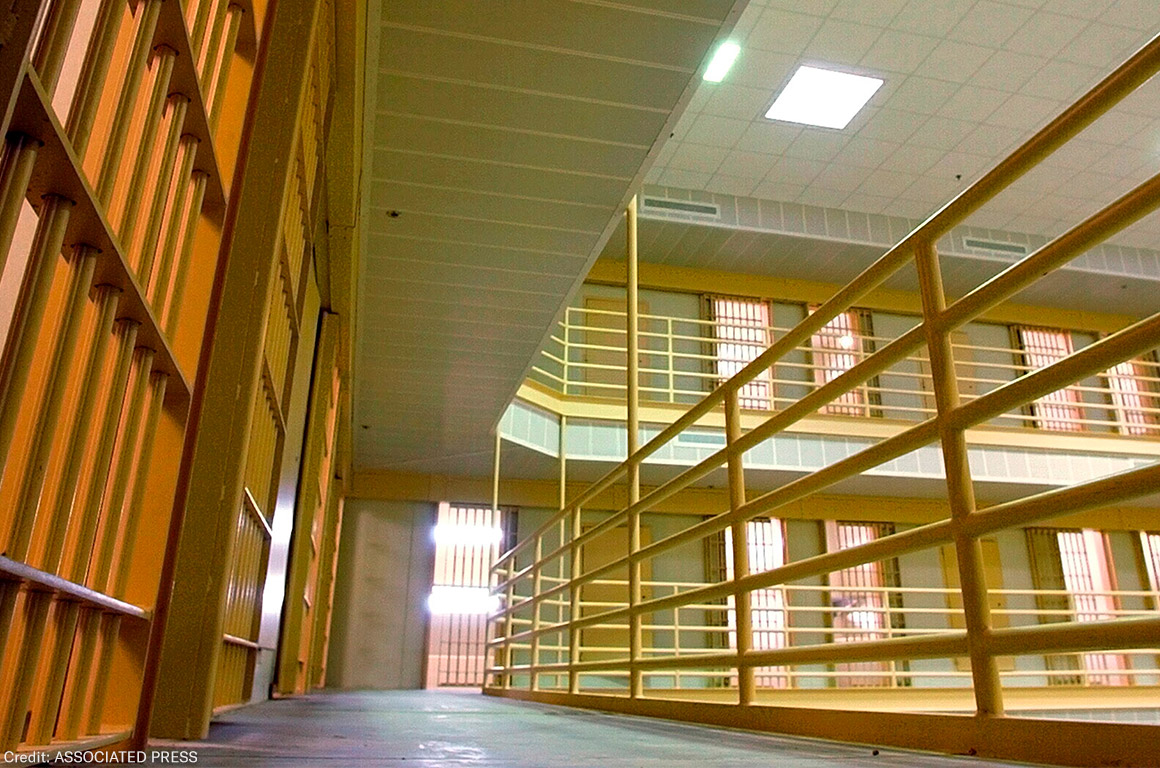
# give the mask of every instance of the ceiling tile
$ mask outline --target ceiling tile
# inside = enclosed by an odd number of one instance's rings
[[[724,117],[702,113],[686,133],[684,141],[697,144],[726,148],[732,148],[749,127],[750,121]]]
[[[800,126],[783,123],[778,123],[762,119],[750,125],[743,136],[739,139],[734,148],[736,150],[768,153],[775,156],[780,155],[797,137],[803,131]]]
[[[831,11],[831,17],[853,21],[858,23],[883,27],[889,26],[891,22],[901,9],[907,5],[907,0],[843,0]]]
[[[757,153],[734,150],[727,155],[718,168],[719,173],[733,176],[758,180],[764,178],[773,167],[777,159],[770,153]]]
[[[934,114],[957,92],[959,85],[950,82],[912,75],[902,80],[886,103],[889,108],[924,114]]]
[[[969,85],[963,85],[958,90],[938,111],[940,115],[973,122],[983,122],[1009,98],[1008,94],[995,90]]]
[[[1007,50],[1000,50],[994,52],[973,75],[971,81],[973,85],[1009,92],[1017,91],[1040,73],[1049,60],[1045,57],[1025,54]]]
[[[782,157],[767,177],[766,181],[776,181],[781,183],[800,184],[804,185],[808,184],[820,173],[824,170],[826,164],[820,161],[794,158]]]
[[[866,168],[877,168],[901,146],[901,142],[896,142],[877,139],[858,135],[852,138],[839,153],[835,156],[834,160],[843,164]]]
[[[930,2],[930,0],[912,0],[899,11],[894,18],[891,26],[897,29],[939,37],[944,37],[959,21],[972,5],[968,2]]]
[[[1008,99],[986,119],[987,123],[1023,130],[1030,133],[1042,127],[1059,113],[1064,106],[1057,101],[1021,94],[1015,94]]]
[[[679,145],[668,164],[668,168],[712,174],[715,172],[728,153],[727,149],[719,147],[710,147],[686,142]]]
[[[878,39],[862,59],[861,65],[876,70],[908,74],[915,71],[940,42],[938,38],[891,30],[886,30]]]
[[[756,88],[725,83],[715,85],[702,113],[743,120],[750,122],[760,118],[768,108],[772,100],[772,91],[765,88]]]
[[[1036,13],[1005,43],[1004,47],[1010,50],[1041,56],[1054,56],[1065,46],[1075,40],[1090,23],[1086,20],[1041,11]]]
[[[1132,30],[1097,22],[1092,24],[1085,29],[1083,35],[1073,40],[1062,49],[1058,55],[1061,60],[1106,69],[1110,68],[1118,64],[1146,41],[1147,36]],[[1155,7],[1150,15],[1154,21],[1155,15]]]
[[[702,189],[712,177],[713,173],[699,172],[675,168],[668,168],[661,176],[659,183],[665,186],[672,186],[687,189]]]
[[[804,55],[809,62],[821,65],[837,65],[856,66],[871,48],[884,31],[880,28],[830,18],[826,20],[805,49]]]
[[[788,148],[783,151],[784,156],[814,160],[827,161],[832,160],[852,137],[844,132],[819,129],[805,128]]]
[[[922,64],[918,71],[925,76],[960,83],[967,82],[992,54],[995,49],[952,40],[943,40]]]
[[[749,33],[745,39],[743,51],[738,60],[739,64],[743,62],[748,50],[762,50],[798,56],[819,31],[824,20],[820,17],[779,9],[769,8],[762,13],[759,23]]]
[[[705,186],[709,191],[738,196],[749,196],[758,182],[757,179],[725,175],[718,173],[713,176]]]
[[[951,39],[992,48],[1000,48],[1028,19],[1034,13],[1030,9],[984,0],[979,0],[948,34]]]

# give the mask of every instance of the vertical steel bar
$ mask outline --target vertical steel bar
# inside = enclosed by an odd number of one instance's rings
[[[121,87],[111,126],[111,133],[102,153],[102,159],[96,185],[97,198],[107,207],[111,201],[125,147],[134,107],[147,64],[161,6],[162,0],[144,0],[145,6],[137,12],[141,15],[128,63],[124,82]]]
[[[214,12],[208,40],[205,48],[201,55],[201,59],[199,71],[199,79],[204,92],[208,92],[210,85],[210,80],[217,66],[229,3],[228,0],[219,0]]]
[[[185,205],[192,180],[191,175],[198,148],[199,140],[196,136],[186,134],[179,137],[180,159],[175,173],[177,180],[173,187],[173,193],[169,201],[170,212],[161,247],[156,279],[151,281],[147,289],[150,302],[155,312],[159,315],[164,308],[164,303],[171,285],[178,244],[185,215]]]
[[[640,499],[640,462],[634,457],[639,447],[639,317],[637,223],[637,204],[635,194],[626,209],[627,293],[627,427],[627,453],[629,457],[629,505],[635,505]],[[642,601],[641,577],[642,563],[635,558],[641,547],[641,527],[639,510],[628,515],[628,549],[629,553],[628,574],[629,589],[628,603],[631,610]],[[643,635],[642,629],[643,615],[632,613],[629,620],[630,697],[637,698],[643,694],[643,679],[636,665],[641,660]]]
[[[124,523],[124,529],[115,576],[110,594],[123,599],[128,586],[138,529],[142,517],[148,485],[147,479],[156,440],[156,434],[163,411],[166,388],[169,377],[167,373],[155,372],[150,377],[152,391],[136,468],[127,516]]]
[[[13,750],[21,741],[37,666],[36,661],[41,649],[48,611],[53,599],[52,592],[30,591],[26,595],[25,605],[26,621],[21,646],[18,652],[15,676],[0,738],[0,749],[7,751]]]
[[[92,460],[92,473],[83,496],[77,498],[76,504],[81,504],[82,514],[70,579],[77,582],[83,580],[89,571],[107,482],[122,411],[126,398],[126,390],[131,370],[139,323],[126,319],[118,322],[118,349],[111,380],[108,387],[95,454]],[[96,589],[103,589],[104,584],[90,579],[88,583]],[[99,378],[100,370],[90,371],[94,378]],[[82,442],[77,448],[83,452],[84,446]]]
[[[206,28],[211,11],[214,4],[213,0],[197,0],[193,23],[189,26],[191,47],[195,67],[202,50]],[[218,0],[223,3],[229,0]]]
[[[35,718],[31,725],[27,741],[28,745],[46,745],[51,741],[60,711],[69,658],[75,636],[79,614],[79,604],[71,601],[67,602],[59,601],[55,604],[57,613],[49,654],[49,673],[35,709]]]
[[[119,634],[121,619],[120,614],[104,614],[99,618],[100,640],[92,691],[92,696],[86,729],[88,734],[96,734],[102,732],[103,710],[110,681],[113,656]]]
[[[208,117],[210,127],[215,130],[222,110],[235,48],[244,9],[240,5],[230,4],[227,10],[228,19],[225,43],[223,49],[220,66],[214,80],[211,99],[210,112]]]
[[[45,392],[34,422],[28,462],[24,470],[15,512],[14,534],[9,545],[14,553],[27,551],[41,506],[43,489],[69,382],[96,262],[96,249],[83,245],[75,248],[71,261],[72,270],[63,320],[54,343],[44,388]],[[46,555],[42,567],[54,572],[59,562],[59,552],[63,549],[68,517],[51,518]]]
[[[57,0],[49,5],[48,13],[43,27],[41,40],[34,55],[33,64],[45,92],[51,98],[55,90],[61,69],[63,65],[79,9],[81,4],[80,0]]]
[[[168,98],[168,107],[170,111],[170,123],[166,141],[158,167],[158,175],[140,248],[140,254],[137,260],[137,273],[139,282],[146,295],[150,294],[153,269],[158,246],[159,237],[170,193],[171,184],[177,158],[178,147],[189,102],[189,98],[179,94],[174,94]],[[179,198],[176,197],[171,216],[176,222],[177,204]]]
[[[43,199],[29,262],[15,312],[10,325],[5,353],[0,370],[0,476],[5,471],[17,420],[23,406],[23,398],[50,294],[57,259],[61,254],[64,237],[73,203],[59,196],[49,195]],[[23,558],[23,553],[12,555],[8,548],[9,557]]]
[[[744,590],[736,590],[734,596],[736,635],[736,651],[740,659],[752,648],[753,641],[751,593]],[[748,576],[750,571],[747,520],[735,516],[731,523],[731,540],[734,581]],[[746,495],[742,454],[735,451],[729,454],[727,467],[730,504],[731,509],[735,514],[746,502]],[[739,393],[735,388],[726,393],[725,400],[727,445],[731,445],[742,437],[740,417]],[[746,706],[754,703],[756,696],[756,677],[754,667],[738,667],[739,704]]]
[[[104,94],[105,84],[126,6],[116,0],[103,0],[99,5],[98,12],[67,120],[67,131],[76,154],[83,162],[89,145],[96,116]]]
[[[26,200],[27,191],[41,142],[22,134],[9,136],[5,153],[3,169],[0,173],[0,274],[2,274],[10,251],[19,217]]]
[[[166,304],[162,324],[166,334],[170,339],[174,338],[193,251],[193,247],[209,175],[202,171],[193,171],[193,189],[186,215],[181,246],[177,261],[177,269],[173,281],[172,295]]]
[[[141,347],[134,354],[136,371],[134,384],[128,396],[128,409],[121,432],[117,438],[117,459],[106,499],[103,531],[90,577],[94,588],[101,591],[110,589],[113,560],[130,480],[138,451],[138,445],[151,369],[155,353],[152,349]]]
[[[1002,692],[996,659],[986,651],[986,638],[992,629],[980,543],[962,528],[976,507],[964,432],[949,424],[949,414],[958,407],[960,402],[949,332],[939,324],[946,305],[937,251],[932,243],[920,242],[914,252],[919,279],[924,319],[947,483],[947,490],[957,555],[974,690],[978,714],[982,716],[1003,716]]]
[[[154,55],[154,79],[153,86],[145,112],[142,128],[136,144],[132,171],[118,230],[119,239],[130,258],[130,263],[136,261],[132,246],[135,238],[137,221],[141,211],[142,197],[146,187],[146,176],[150,171],[157,134],[167,106],[169,88],[177,52],[169,46],[161,45],[156,48]],[[118,169],[115,165],[111,172],[115,174]],[[138,277],[142,276],[139,268]]]

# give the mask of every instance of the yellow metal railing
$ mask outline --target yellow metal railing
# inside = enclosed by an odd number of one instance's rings
[[[739,348],[757,350],[757,344],[728,338],[729,332],[741,330],[778,340],[792,329],[772,326],[734,326],[725,321],[640,314],[641,401],[682,405],[694,403],[724,380],[722,370],[738,370],[752,359],[738,356]],[[1130,380],[1137,388],[1129,394],[1136,402],[1128,402],[1118,383],[1127,377],[1110,368],[1063,390],[1068,396],[997,415],[992,426],[1050,428],[1056,430],[1113,433],[1137,436],[1160,437],[1160,365],[1149,357],[1134,359]],[[567,396],[625,399],[627,390],[624,333],[626,312],[570,306],[531,370],[531,378]],[[853,390],[858,396],[844,399],[830,415],[922,421],[936,414],[929,356],[923,345]],[[773,367],[760,373],[740,394],[744,410],[782,410],[841,371],[811,362],[811,356],[834,352],[805,343],[790,350]],[[972,400],[1030,372],[1018,347],[965,343],[952,343],[961,400]],[[895,338],[868,334],[853,334],[844,355],[860,363]]]
[[[1136,322],[1061,360],[964,402],[956,378],[951,333],[1160,206],[1160,177],[1154,177],[948,306],[934,242],[1147,80],[1160,68],[1160,37],[1140,51],[988,173],[975,182],[753,360],[639,448],[638,331],[634,205],[628,209],[628,458],[574,498],[496,562],[493,578],[504,605],[492,618],[493,654],[487,689],[491,693],[823,736],[1079,765],[1120,759],[1121,764],[1142,764],[1160,753],[1160,728],[1118,724],[1114,739],[1091,724],[1041,723],[1005,717],[999,658],[1013,656],[1140,650],[1154,647],[1160,634],[1160,614],[1000,628],[993,627],[979,539],[985,534],[1120,503],[1156,492],[1160,464],[978,510],[967,460],[965,431],[1148,352],[1160,337],[1160,313]],[[754,592],[944,544],[954,544],[965,628],[932,634],[768,649],[754,648],[750,598]],[[846,549],[806,558],[760,573],[748,572],[746,523],[936,441],[941,445],[950,518]],[[890,721],[855,717],[843,709],[785,719],[754,705],[758,667],[811,664],[840,664],[941,658],[968,658],[976,716],[968,722],[918,714]],[[934,398],[934,415],[860,452],[753,498],[746,493],[741,458],[745,452],[901,362],[926,346]],[[917,268],[923,308],[922,323],[742,434],[739,392],[902,268]],[[699,656],[645,655],[647,630],[657,613],[724,599],[734,601],[738,623],[735,648]],[[734,577],[656,598],[645,593],[646,567],[662,554],[728,529],[732,532]],[[641,540],[641,515],[724,466],[728,469],[729,510],[646,545]],[[720,451],[642,495],[639,470],[646,459],[704,415],[724,406],[727,443]],[[738,705],[722,710],[663,707],[651,702],[668,694],[646,687],[646,675],[680,669],[736,675]],[[582,612],[580,592],[604,577],[628,582],[627,595],[616,608]],[[626,624],[617,637],[620,659],[584,659],[581,631]],[[586,529],[581,511],[626,478],[628,504]],[[592,569],[584,566],[584,555],[598,538],[616,531],[624,554]],[[582,679],[609,672],[628,677],[627,687],[599,697],[582,690]],[[543,620],[547,600],[567,600],[569,611],[562,623]],[[541,686],[545,675],[565,675],[568,692],[548,696]],[[563,662],[543,660],[544,646],[551,640],[568,649]],[[523,659],[513,644],[528,642],[531,656]],[[543,579],[549,573],[568,574],[556,584]]]

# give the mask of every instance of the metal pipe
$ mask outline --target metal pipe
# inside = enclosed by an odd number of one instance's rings
[[[112,120],[109,138],[103,150],[99,173],[96,182],[97,197],[107,209],[112,199],[131,122],[131,118],[147,63],[159,15],[162,0],[144,0],[145,5],[142,10],[133,45],[126,67],[125,80],[122,85]]]
[[[51,592],[27,592],[25,610],[26,616],[22,642],[19,650],[11,692],[0,739],[0,749],[7,751],[14,750],[21,740],[38,665],[36,662],[41,650],[48,611],[53,599]]]
[[[23,134],[14,134],[9,137],[6,146],[3,168],[0,172],[0,273],[3,273],[6,262],[10,252],[20,214],[26,201],[29,184],[41,142]]]
[[[580,586],[575,580],[579,574],[581,563],[580,559],[581,553],[580,546],[577,542],[582,531],[581,520],[581,511],[579,506],[573,506],[571,510],[570,567],[569,575],[570,581],[565,584],[569,591],[569,618],[568,633],[569,641],[568,686],[569,693],[575,694],[579,692],[579,676],[572,666],[580,661],[580,632],[571,625],[580,617]]]
[[[980,716],[1001,716],[1003,712],[1002,694],[996,658],[987,654],[984,645],[992,627],[980,543],[962,531],[961,523],[975,512],[976,506],[964,431],[949,425],[948,415],[959,407],[960,401],[949,334],[936,326],[936,320],[946,307],[938,254],[933,244],[926,242],[917,245],[915,254],[939,428],[958,567],[977,711]]]
[[[70,282],[61,325],[55,338],[44,385],[44,394],[33,424],[28,461],[24,469],[17,502],[14,512],[13,534],[9,541],[10,555],[22,560],[29,546],[42,500],[42,494],[70,379],[95,267],[98,251],[89,245],[76,246],[72,255]],[[55,571],[59,563],[59,553],[63,550],[67,529],[68,517],[51,517],[43,564],[48,571]]]
[[[193,189],[186,215],[182,241],[171,297],[165,306],[163,325],[167,337],[172,340],[176,332],[178,318],[181,308],[185,286],[192,259],[194,242],[204,200],[208,177],[204,171],[193,171]]]
[[[138,280],[146,296],[151,294],[153,270],[160,232],[166,211],[171,189],[172,178],[175,168],[178,147],[189,102],[189,98],[181,94],[175,94],[169,97],[170,123],[166,141],[158,167],[158,175],[142,240],[137,269]],[[178,198],[174,198],[171,214],[172,221],[178,221]]]
[[[210,80],[218,65],[221,54],[220,49],[228,7],[228,0],[220,0],[215,9],[209,38],[202,54],[199,69],[199,79],[204,93],[208,91],[211,84]]]
[[[108,593],[112,585],[111,576],[114,564],[113,558],[118,540],[128,487],[139,449],[138,445],[151,370],[155,354],[154,350],[142,347],[134,351],[135,382],[127,396],[128,408],[122,428],[116,439],[118,458],[105,499],[103,534],[97,548],[97,554],[90,573],[90,579],[95,588]]]
[[[238,34],[244,10],[240,5],[230,4],[227,10],[228,18],[226,36],[221,63],[213,85],[210,110],[208,118],[210,127],[216,130],[217,125],[223,106]]]
[[[737,590],[733,593],[736,620],[736,647],[738,654],[743,655],[752,649],[752,616],[750,591]],[[735,516],[731,524],[731,539],[734,582],[749,575],[748,523]],[[743,507],[746,501],[746,495],[742,455],[731,451],[728,460],[728,485],[731,510],[735,513]],[[735,389],[726,394],[726,442],[731,445],[742,437],[740,417],[739,395]],[[753,704],[756,699],[756,677],[752,667],[738,669],[739,704],[743,706]]]
[[[117,642],[122,618],[119,614],[102,614],[100,620],[100,639],[93,682],[93,695],[90,705],[87,727],[87,733],[101,733],[103,724],[103,711],[111,675],[112,663]]]
[[[176,181],[170,203],[171,212],[168,220],[157,269],[157,277],[147,286],[150,304],[159,317],[164,309],[173,278],[173,272],[182,225],[186,218],[184,208],[192,181],[191,175],[200,139],[190,134],[186,134],[180,137],[180,159],[176,173]]]
[[[65,60],[78,12],[81,4],[80,0],[56,0],[48,4],[48,9],[41,33],[41,40],[32,59],[32,65],[36,71],[43,89],[50,100],[55,91],[61,69]]]
[[[50,744],[60,711],[68,667],[78,621],[80,608],[79,603],[70,601],[58,601],[55,627],[48,655],[49,661],[48,676],[34,711],[36,716],[31,726],[26,742],[29,746]]]
[[[37,342],[41,334],[44,314],[49,301],[57,260],[60,256],[73,202],[55,195],[44,196],[29,262],[9,330],[8,344],[0,370],[0,477],[7,475],[10,451],[18,417],[25,406],[24,393],[36,353]],[[10,557],[20,560],[26,556],[27,541],[20,548],[12,548],[16,526],[9,535],[5,551]]]
[[[142,199],[146,186],[146,177],[152,169],[153,152],[157,135],[167,104],[167,97],[177,53],[174,49],[166,45],[160,45],[155,49],[153,70],[155,74],[149,102],[145,110],[129,185],[126,191],[118,234],[122,245],[132,261],[136,261],[133,246]],[[141,278],[142,270],[138,267],[137,272]],[[115,165],[111,173],[118,171]]]
[[[107,0],[98,4],[97,15],[67,119],[67,133],[72,143],[75,154],[83,162],[86,156],[96,116],[105,93],[105,84],[124,13],[124,7],[115,1]]]
[[[138,529],[143,512],[148,485],[147,480],[156,441],[156,435],[162,414],[169,375],[162,372],[155,372],[147,378],[152,378],[149,409],[144,428],[128,511],[124,524],[124,532],[118,557],[117,569],[110,594],[118,598],[124,598],[129,581]]]

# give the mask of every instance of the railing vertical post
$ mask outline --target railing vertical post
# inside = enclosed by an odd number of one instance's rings
[[[627,254],[627,439],[629,504],[634,505],[640,500],[640,462],[635,456],[639,448],[639,321],[637,227],[637,203],[634,195],[626,210]],[[637,666],[642,654],[642,615],[634,611],[642,600],[641,574],[643,565],[635,558],[641,548],[640,511],[633,511],[628,517],[629,558],[628,567],[629,594],[628,599],[630,609],[629,622],[630,696],[637,699],[643,692],[643,678]]]
[[[580,630],[572,626],[580,617],[580,586],[576,581],[580,574],[580,545],[576,543],[581,533],[581,510],[579,506],[574,506],[571,511],[570,565],[569,598],[569,662],[568,677],[570,694],[579,694],[579,674],[574,667],[580,660]]]
[[[539,631],[541,625],[540,616],[542,605],[539,601],[532,605],[531,629],[533,633],[531,642],[530,659],[532,667],[539,665],[541,639]],[[542,569],[541,562],[543,554],[543,536],[538,534],[535,538],[534,551],[534,560],[532,568],[532,595],[537,596],[541,593],[542,579]],[[533,691],[539,690],[539,673],[533,668],[529,675],[529,689]]]
[[[958,563],[974,690],[978,715],[1000,717],[1003,713],[1002,691],[996,660],[986,649],[986,639],[992,629],[980,544],[962,528],[976,508],[964,431],[950,425],[949,415],[959,404],[960,399],[955,372],[949,332],[940,321],[946,306],[937,251],[933,243],[920,241],[914,253],[920,286],[924,320],[947,484],[947,491]]]
[[[749,575],[748,532],[746,521],[735,514],[747,502],[741,452],[731,451],[728,456],[727,463],[729,494],[731,510],[735,515],[731,523],[731,541],[735,580]],[[748,591],[739,590],[734,592],[734,599],[736,623],[736,649],[739,661],[752,647],[752,625],[751,596]],[[738,390],[732,387],[725,395],[726,423],[727,448],[741,438],[740,408]],[[744,706],[754,703],[756,686],[754,667],[738,667],[739,704]]]
[[[666,318],[666,340],[667,360],[668,382],[668,402],[675,404],[675,368],[674,355],[673,320],[671,316]]]

